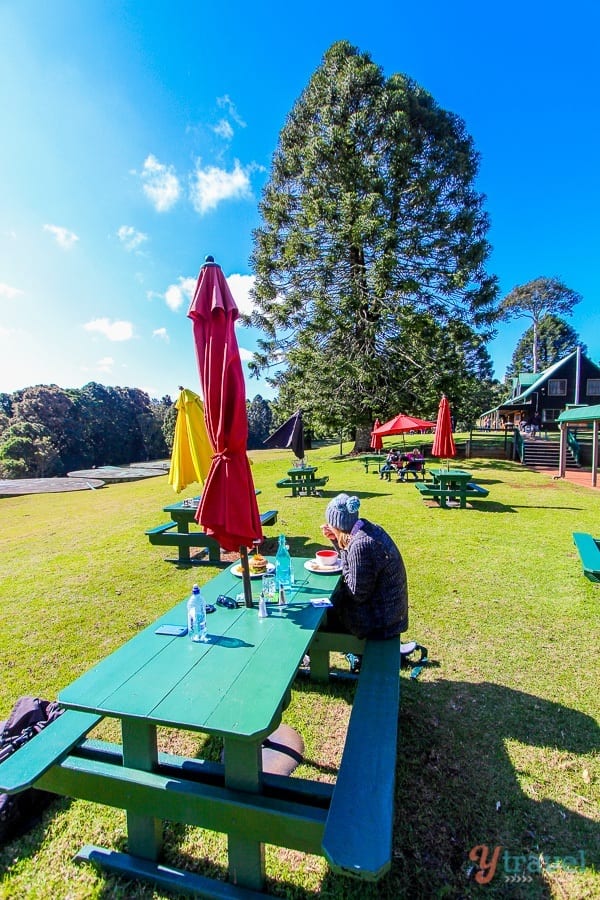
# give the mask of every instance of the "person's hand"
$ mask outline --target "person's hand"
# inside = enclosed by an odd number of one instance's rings
[[[321,531],[324,537],[328,538],[330,540],[334,541],[336,538],[335,532],[333,530],[328,524],[322,524],[321,527]]]

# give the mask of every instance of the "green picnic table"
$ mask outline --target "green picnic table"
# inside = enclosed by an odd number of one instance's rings
[[[327,484],[329,477],[325,476],[317,477],[316,474],[318,467],[310,466],[304,466],[302,467],[295,467],[288,470],[286,478],[280,480],[275,484],[279,488],[284,488],[289,487],[292,492],[292,496],[296,497],[302,494],[309,496],[319,496],[323,487]]]
[[[394,783],[399,696],[399,640],[359,642],[364,656],[336,785],[262,773],[262,744],[280,723],[299,666],[327,613],[321,601],[330,595],[340,576],[308,572],[305,559],[293,559],[295,581],[284,607],[270,606],[267,618],[258,618],[257,607],[220,608],[208,617],[208,642],[202,643],[155,633],[160,624],[186,624],[185,599],[60,692],[58,701],[67,711],[0,766],[0,789],[15,792],[32,785],[52,792],[126,809],[127,853],[86,844],[77,856],[126,877],[147,879],[166,889],[211,897],[250,898],[265,885],[264,843],[325,855],[334,870],[369,880],[378,879],[391,865]],[[163,819],[227,833],[229,883],[166,866],[160,862]],[[163,726],[213,735],[223,740],[224,764],[166,754],[157,750],[157,728]],[[242,587],[233,565],[202,586],[207,602],[214,603],[221,592],[235,597]],[[121,722],[121,744],[85,739],[87,733],[104,715]],[[325,654],[339,646],[334,634],[313,651],[321,665]],[[262,582],[253,579],[255,601]],[[361,815],[350,814],[356,801]]]
[[[366,454],[359,457],[358,458],[365,468],[365,472],[369,473],[369,465],[376,466],[378,474],[379,473],[383,464],[385,463],[387,454],[383,453],[378,454]]]
[[[197,547],[206,548],[209,562],[220,562],[220,547],[217,541],[200,529],[190,530],[190,525],[196,525],[196,514],[201,497],[197,496],[172,503],[163,507],[163,511],[169,513],[171,520],[146,530],[146,534],[151,544],[162,546],[175,546],[178,550],[178,557],[175,561],[182,565],[191,565],[192,561],[190,554],[191,547]],[[261,525],[271,525],[276,523],[278,510],[268,510],[260,514]],[[256,495],[260,494],[260,490],[255,490]]]
[[[416,483],[415,486],[420,492],[423,497],[431,497],[437,500],[441,508],[448,508],[448,500],[458,500],[460,508],[466,508],[467,498],[472,497],[480,498],[488,495],[488,490],[475,483],[471,473],[461,469],[435,468],[429,470],[434,482],[426,483]]]

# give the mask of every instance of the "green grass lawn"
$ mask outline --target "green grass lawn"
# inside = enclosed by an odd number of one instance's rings
[[[385,483],[354,459],[337,457],[338,444],[309,451],[309,458],[329,480],[324,498],[292,498],[274,486],[294,461],[290,451],[251,452],[260,509],[279,509],[279,523],[265,534],[287,533],[292,555],[311,555],[322,543],[319,530],[328,498],[345,489],[361,497],[363,515],[384,525],[400,545],[409,575],[410,627],[406,637],[427,645],[431,663],[415,681],[403,669],[393,866],[390,875],[369,887],[331,874],[324,860],[275,847],[267,847],[268,893],[284,897],[373,898],[522,897],[591,898],[600,896],[599,628],[600,586],[584,579],[570,533],[578,530],[600,535],[599,493],[554,480],[504,461],[473,459],[466,465],[491,494],[468,509],[443,510],[426,505],[412,484]],[[193,582],[209,580],[217,570],[208,564],[189,570],[163,561],[176,550],[150,546],[143,530],[165,520],[162,507],[175,498],[165,476],[86,492],[26,496],[0,499],[0,718],[4,718],[20,694],[54,698],[60,689],[188,593]],[[28,835],[0,849],[0,898],[158,898],[172,895],[110,877],[71,859],[84,842],[125,849],[126,831],[123,811],[59,798]],[[353,689],[351,685],[313,686],[298,680],[284,720],[302,732],[307,750],[297,775],[333,781],[340,757]],[[224,836],[167,823],[165,861],[225,878],[226,848]],[[219,759],[217,741],[166,731],[160,735],[162,749]],[[494,877],[485,887],[468,877],[470,849],[502,847]],[[102,723],[98,735],[118,740],[114,724]],[[194,485],[180,496],[198,493]]]

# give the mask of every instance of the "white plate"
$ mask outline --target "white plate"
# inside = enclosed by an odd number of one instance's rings
[[[272,574],[275,570],[275,565],[271,563],[267,563],[266,571],[262,572],[254,573],[250,570],[250,578],[257,578],[262,577],[263,574]],[[239,563],[233,566],[230,570],[232,573],[238,577],[242,577],[243,573],[242,565]]]
[[[304,564],[305,569],[311,572],[322,574],[336,574],[342,571],[341,561],[339,561],[337,565],[327,566],[319,566],[314,560],[307,560]]]

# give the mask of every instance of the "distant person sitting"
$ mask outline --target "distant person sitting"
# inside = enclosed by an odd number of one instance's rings
[[[399,473],[398,481],[404,481],[407,474],[412,474],[415,481],[419,480],[419,475],[423,468],[424,458],[418,448],[416,448],[406,456],[406,463]]]
[[[400,460],[400,458],[396,448],[391,449],[386,456],[386,460],[380,471],[380,479],[384,479],[391,480],[391,474],[397,471]]]

